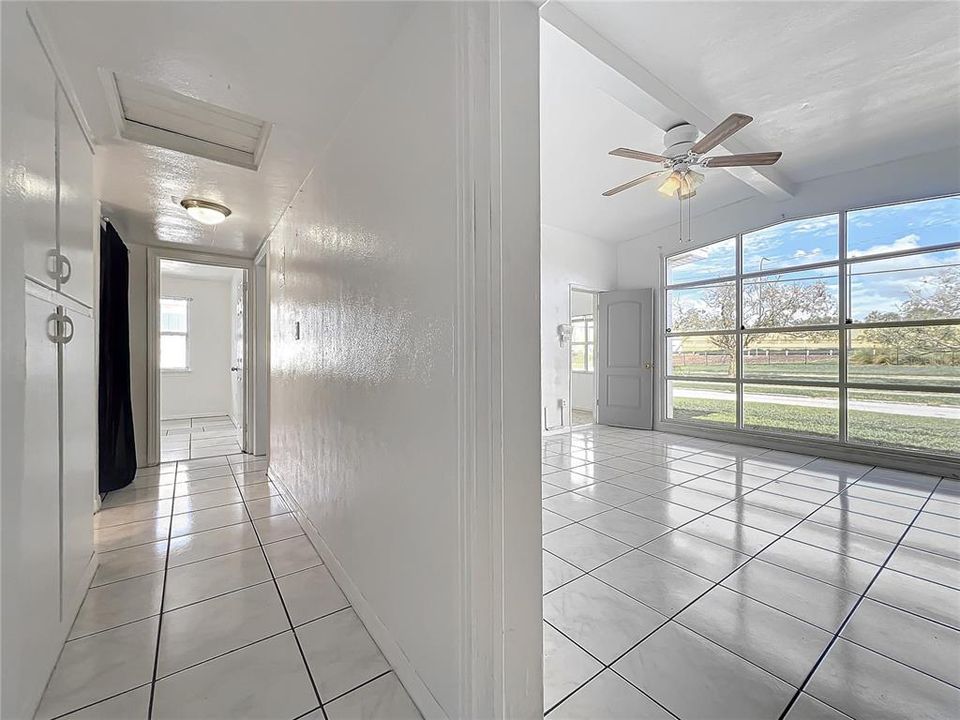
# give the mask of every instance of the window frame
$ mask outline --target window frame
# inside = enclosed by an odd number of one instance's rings
[[[184,374],[192,372],[191,353],[191,339],[192,321],[191,316],[192,298],[183,296],[161,295],[158,310],[157,322],[158,326],[158,363],[161,373],[168,374]],[[162,361],[162,339],[165,336],[185,337],[185,367],[164,367]],[[164,331],[162,327],[163,305],[164,301],[184,302],[186,321],[186,330],[182,332],[178,331]]]
[[[571,373],[592,374],[595,372],[596,321],[594,314],[588,314],[571,317],[570,325],[571,327],[570,344],[570,365]],[[586,365],[586,369],[578,369],[574,368],[574,347],[582,346],[584,349],[584,357]],[[584,341],[578,342],[574,340],[575,334],[575,328],[578,323],[584,324]],[[590,340],[590,328],[594,331],[593,340]]]
[[[736,423],[723,430],[743,435],[781,439],[807,445],[833,446],[876,452],[893,452],[916,458],[956,460],[960,452],[859,442],[849,437],[848,391],[871,390],[959,395],[960,391],[954,386],[886,382],[875,383],[852,380],[847,374],[853,331],[874,328],[958,325],[960,318],[855,322],[850,317],[850,269],[861,263],[948,250],[960,250],[960,241],[873,254],[847,257],[848,213],[864,210],[955,198],[960,198],[960,194],[951,194],[864,206],[781,219],[773,223],[735,233],[736,273],[681,283],[667,284],[669,258],[703,247],[732,239],[729,235],[691,247],[687,246],[661,255],[660,278],[660,328],[657,335],[660,372],[658,376],[658,425],[697,428],[708,432],[719,427],[715,424],[690,420],[676,420],[668,417],[668,382],[725,383],[734,386],[736,393]],[[837,268],[837,281],[839,288],[836,323],[801,326],[744,328],[743,282],[750,279],[833,267]],[[774,334],[791,332],[836,331],[839,342],[839,370],[837,379],[761,378],[743,376],[744,337],[753,334]],[[744,426],[744,386],[755,390],[764,385],[836,389],[839,401],[839,428],[835,439],[786,431],[753,429]],[[782,224],[829,216],[838,216],[838,259],[763,271],[743,272],[743,236]],[[668,331],[667,321],[670,311],[667,301],[669,291],[684,288],[694,288],[723,283],[732,281],[736,287],[736,321],[732,330]],[[736,337],[735,373],[731,377],[668,374],[671,339],[697,335],[728,335]]]

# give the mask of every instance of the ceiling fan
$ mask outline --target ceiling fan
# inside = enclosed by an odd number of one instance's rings
[[[750,123],[754,118],[735,112],[697,141],[698,131],[692,124],[684,123],[669,129],[664,136],[665,151],[662,155],[625,148],[618,148],[610,151],[610,155],[662,164],[663,169],[652,172],[608,190],[602,195],[609,197],[653,179],[664,177],[664,182],[657,188],[663,194],[683,200],[695,196],[697,187],[704,181],[704,175],[692,169],[693,167],[710,168],[772,165],[780,159],[782,152],[766,152],[704,157],[705,154]]]

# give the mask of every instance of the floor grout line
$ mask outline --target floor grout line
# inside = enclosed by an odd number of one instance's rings
[[[874,584],[886,567],[889,561],[900,546],[905,537],[923,511],[933,494],[942,482],[942,477],[929,493],[922,506],[916,511],[913,519],[903,532],[900,538],[888,554],[882,565],[880,565],[854,604],[836,630],[795,693],[779,716],[779,720],[783,720],[801,695],[820,666],[847,626]],[[819,701],[829,705],[826,701],[816,697]]]
[[[697,595],[686,604],[670,616],[668,616],[654,608],[650,608],[667,619],[651,631],[643,636],[640,640],[618,656],[608,664],[593,655],[587,650],[580,645],[573,639],[551,624],[558,632],[569,640],[575,645],[595,659],[603,665],[604,665],[604,669],[609,669],[638,690],[642,692],[644,691],[628,679],[623,676],[612,666],[638,647],[647,639],[656,632],[663,627],[674,621],[677,616],[704,596],[720,585],[724,581],[731,576],[746,564],[755,559],[765,550],[784,537],[785,533],[776,536],[775,539],[768,543],[755,553],[752,554],[740,553],[744,555],[749,555],[749,559],[740,564],[729,573],[720,579],[716,581],[709,578],[703,578],[713,584],[701,593]],[[713,641],[708,638],[704,638],[708,641],[739,657],[745,661],[765,672],[772,675],[769,671],[744,658],[743,658],[732,651]],[[586,683],[580,685],[573,691],[562,698],[546,712],[550,712],[571,696],[586,684]],[[800,523],[808,519],[812,515],[824,506],[826,502],[829,502],[834,498],[832,497],[809,513],[808,515],[800,520]],[[653,556],[663,561],[673,565],[688,572],[693,572],[669,560],[655,556]],[[703,513],[703,515],[692,519],[673,529],[675,530],[679,530],[684,526],[699,519],[703,516],[710,513]],[[590,574],[601,567],[617,559],[618,558],[614,558],[604,563],[585,574]],[[646,607],[651,607],[626,593],[622,593],[642,604]],[[815,458],[802,467],[805,467],[820,458]],[[631,552],[634,550],[642,550],[643,545],[642,545],[627,552]],[[608,583],[603,583],[620,592],[623,592]],[[605,582],[602,579],[591,575],[595,579],[601,582]],[[654,541],[659,538],[654,538],[644,544],[644,545]],[[712,543],[721,547],[726,547],[716,543]],[[620,557],[628,553],[624,553],[616,557]],[[694,573],[693,574],[699,577],[703,577]],[[665,534],[657,537],[662,537],[667,534]],[[769,533],[772,535],[776,535],[775,533]]]
[[[765,528],[754,528],[767,533],[776,537],[768,543],[759,549],[756,553],[750,554],[750,558],[718,581],[714,581],[707,578],[713,584],[704,592],[699,594],[690,602],[685,605],[650,633],[646,634],[641,640],[625,652],[608,664],[598,660],[605,667],[579,684],[575,690],[561,698],[548,709],[547,713],[551,712],[564,702],[571,696],[594,681],[598,675],[607,669],[611,670],[643,694],[650,698],[643,690],[632,683],[626,678],[620,675],[612,666],[625,656],[631,652],[650,636],[671,621],[679,623],[682,627],[687,627],[675,619],[675,618],[694,603],[728,579],[732,575],[753,560],[758,559],[759,555],[775,543],[785,538],[819,550],[825,552],[852,560],[875,568],[865,588],[860,593],[852,592],[846,588],[838,588],[857,596],[857,601],[847,614],[844,616],[844,620],[838,625],[834,632],[828,631],[822,627],[820,629],[831,634],[831,639],[823,654],[818,660],[814,667],[791,699],[791,702],[783,712],[781,719],[789,710],[796,698],[799,697],[805,687],[807,682],[826,653],[842,632],[844,628],[872,586],[883,570],[887,569],[887,564],[900,547],[912,547],[905,544],[903,544],[907,534],[915,525],[918,520],[942,483],[943,477],[935,482],[932,487],[928,486],[925,491],[926,493],[922,505],[918,508],[911,505],[905,505],[894,502],[884,502],[892,498],[886,498],[883,500],[879,500],[874,497],[864,497],[857,494],[847,492],[852,488],[856,488],[858,484],[876,470],[883,469],[872,465],[866,465],[855,463],[848,463],[851,465],[859,465],[867,470],[852,480],[847,479],[839,476],[836,480],[840,489],[832,493],[829,497],[825,498],[820,502],[812,502],[804,498],[797,498],[790,495],[782,495],[779,493],[773,493],[790,499],[805,502],[811,505],[817,505],[810,512],[805,515],[800,517],[796,516],[791,513],[784,513],[781,509],[763,508],[761,505],[758,509],[790,516],[798,521],[779,532],[772,532]],[[833,507],[840,512],[853,512],[843,507],[830,506],[830,504],[839,498],[841,498],[841,503],[848,505],[851,499],[855,501],[867,501],[881,505],[886,505],[892,508],[898,508],[906,510],[912,510],[914,514],[909,523],[896,522],[903,527],[902,531],[895,541],[889,539],[877,537],[868,534],[855,531],[850,531],[852,534],[861,536],[867,541],[874,541],[891,546],[883,563],[872,562],[856,557],[850,556],[829,547],[824,547],[793,537],[786,537],[798,527],[805,523],[813,523],[828,528],[833,532],[839,533],[843,533],[844,529],[825,522],[821,523],[810,518],[825,507]],[[651,607],[650,606],[626,592],[604,582],[603,580],[592,575],[596,570],[634,550],[642,550],[643,546],[667,535],[669,532],[647,541],[617,556],[586,572],[575,565],[572,566],[581,574],[544,594],[544,597],[577,580],[582,579],[584,575],[588,575],[620,592],[647,607]],[[754,487],[741,495],[725,503],[723,507],[743,499],[753,492],[767,486],[771,483],[779,480],[802,487],[806,487],[812,490],[822,490],[822,488],[815,486],[803,485],[797,482],[792,482],[788,479],[791,474],[797,472],[815,462],[822,460],[835,463],[842,465],[845,461],[837,461],[824,458],[805,456],[809,458],[805,464],[777,478],[772,478],[761,486]],[[704,517],[713,517],[726,520],[747,527],[753,527],[741,522],[713,514],[720,508],[716,508],[707,512],[693,508],[693,510],[701,514],[681,524],[671,530],[680,530],[690,523],[700,520]],[[744,658],[737,653],[721,644],[712,640],[693,630],[691,631],[713,644],[739,657],[745,661],[759,668],[766,673],[778,677],[769,671]],[[836,588],[837,586],[820,578],[816,578],[799,571],[793,568],[784,567],[774,562],[772,564],[784,570]],[[601,531],[583,524],[591,518],[583,518],[577,521],[574,521],[558,513],[572,524],[576,524],[617,540],[623,542],[618,538],[606,534]],[[556,630],[558,633],[584,652],[590,657],[594,657],[592,654],[548,621],[544,620],[548,625]],[[705,537],[695,536],[699,539],[709,542],[729,550],[740,552],[710,538]],[[735,465],[740,465],[744,460],[748,459],[759,458],[759,454],[748,458],[738,457],[736,461],[725,468],[715,468],[712,470],[723,469],[729,469]],[[888,519],[865,513],[853,513],[863,517],[872,519],[880,522]],[[674,486],[683,486],[699,478],[707,476],[710,473],[704,472],[698,476],[687,480],[681,483],[674,484]],[[792,614],[758,600],[751,599],[764,605],[770,607],[791,617],[797,617]],[[576,492],[587,486],[583,486],[579,488],[558,488],[562,492],[557,494]],[[661,561],[669,563],[687,572],[692,572],[692,571],[668,560],[654,556]],[[549,553],[563,561],[572,565],[570,561],[555,553],[545,549],[544,552]],[[916,548],[932,554],[950,559],[948,555],[938,555],[935,550],[925,550],[922,548]],[[917,670],[910,665],[888,657],[893,662],[915,670]],[[722,452],[722,447],[714,448],[712,447],[705,451],[701,449],[701,452]],[[867,650],[882,657],[887,657],[886,655],[870,648],[864,648]],[[952,685],[925,672],[924,674],[938,681],[947,685]],[[906,496],[919,497],[916,492],[901,493]],[[568,453],[571,449],[560,447],[560,454]],[[940,532],[940,535],[947,537],[958,537],[949,533]],[[795,619],[809,624],[815,627],[819,627],[814,624],[800,618]],[[639,514],[638,517],[655,522],[660,522],[651,518],[647,518]],[[611,482],[616,485],[616,477],[609,480],[599,482]],[[861,488],[871,488],[874,486],[867,484],[858,486]],[[649,497],[656,496],[656,493],[644,495],[644,497]],[[936,581],[929,580],[921,577],[920,580],[924,580],[935,583]],[[570,468],[569,472],[576,472],[576,468]],[[557,532],[564,528],[558,528],[550,532]],[[597,464],[603,464],[603,460],[597,460]],[[823,477],[811,473],[811,477]],[[663,498],[658,498],[666,502],[673,502]],[[700,492],[705,492],[709,494],[709,490],[700,490]],[[544,498],[541,502],[546,502],[550,498]],[[767,450],[764,454],[777,451]],[[738,593],[746,597],[751,598],[744,593]],[[662,615],[661,611],[651,608]],[[921,490],[920,486],[913,489],[916,490]],[[749,500],[744,500],[745,504],[749,504]],[[667,490],[666,488],[657,492],[663,492]],[[767,489],[766,492],[772,492],[772,489]],[[544,479],[545,476],[542,477],[543,482],[548,482]],[[882,491],[885,488],[875,488]],[[605,510],[598,514],[609,512]],[[596,481],[589,484],[591,485],[596,484]],[[542,537],[545,537],[551,533],[547,533]],[[931,532],[939,532],[936,530],[931,530]],[[618,507],[622,510],[622,506],[613,506]],[[696,573],[691,574],[701,577]],[[544,438],[545,444],[548,438]],[[786,683],[791,686],[794,683]],[[763,562],[770,562],[767,559]],[[943,585],[948,588],[951,586]],[[921,618],[924,616],[916,615]],[[597,502],[603,502],[598,499]],[[896,607],[894,604],[890,607]],[[801,472],[800,475],[806,474]],[[910,612],[905,610],[902,612]]]
[[[152,720],[153,715],[160,647],[166,590],[168,569],[170,556],[170,545],[173,523],[173,514],[170,515],[167,534],[167,541],[164,564],[162,586],[157,627],[157,632],[148,706],[147,720]],[[174,483],[175,488],[179,466],[175,466]]]
[[[327,716],[323,700],[320,695],[319,689],[308,662],[295,626],[292,620],[273,568],[264,549],[264,544],[256,527],[245,500],[243,504],[258,540],[259,546],[285,614],[291,632],[299,652],[305,669],[320,707],[321,712],[325,720]],[[234,480],[239,491],[239,485],[234,474]]]

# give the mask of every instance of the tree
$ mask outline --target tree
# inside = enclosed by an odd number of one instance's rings
[[[746,328],[789,327],[837,323],[837,296],[823,279],[808,282],[785,281],[780,274],[742,282],[742,300],[743,323]],[[689,303],[678,300],[673,303],[671,332],[732,329],[736,327],[736,284],[728,283],[712,286],[702,291],[699,302]],[[730,371],[734,368],[738,351],[736,335],[710,335],[707,340],[726,357]],[[835,333],[808,331],[796,334],[810,342],[833,341]],[[744,350],[755,344],[762,337],[757,334],[743,334]]]
[[[867,328],[861,331],[860,339],[863,343],[874,346],[869,360],[876,362],[901,362],[910,357],[912,363],[934,363],[957,364],[960,351],[960,328],[956,325],[922,325],[907,327],[887,327]],[[932,278],[925,279],[921,285],[909,289],[907,299],[900,303],[895,311],[874,311],[864,317],[866,323],[908,321],[918,321],[949,318],[960,318],[960,267],[941,268]]]

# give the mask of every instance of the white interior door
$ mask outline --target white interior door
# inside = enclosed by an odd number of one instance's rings
[[[233,305],[232,350],[231,382],[232,398],[231,408],[232,418],[237,428],[237,441],[242,450],[246,450],[245,437],[245,429],[244,378],[245,374],[244,351],[245,331],[244,333],[246,282],[244,278],[237,282],[233,283],[232,300]]]
[[[598,394],[597,409],[597,423],[602,424],[652,430],[654,381],[653,293],[652,289],[606,291],[598,294],[597,355]]]

